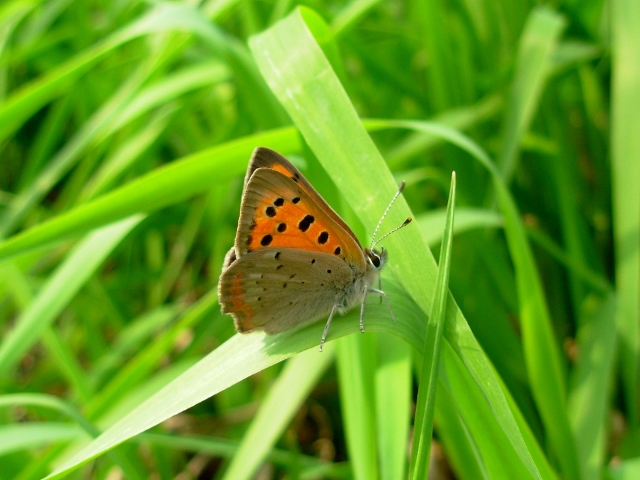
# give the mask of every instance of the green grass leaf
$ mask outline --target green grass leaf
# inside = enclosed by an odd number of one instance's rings
[[[58,478],[119,444],[235,384],[251,375],[301,352],[311,348],[321,355],[317,350],[324,325],[317,323],[307,327],[273,336],[268,336],[260,332],[249,335],[236,335],[208,355],[199,362],[122,416],[97,438],[69,459],[47,478]],[[411,320],[406,323],[399,321],[397,328],[389,325],[387,307],[372,301],[367,310],[367,329],[373,331],[385,331],[401,335],[407,340],[415,341],[420,338],[411,328]],[[357,311],[351,313],[332,322],[331,337],[335,338],[359,332]],[[410,303],[401,297],[397,289],[388,283],[388,294],[399,313],[403,313]],[[403,318],[412,318],[408,314]]]
[[[390,198],[394,190],[394,182],[379,153],[364,129],[344,90],[333,73],[331,67],[305,25],[304,18],[314,14],[302,8],[266,32],[252,39],[250,44],[263,75],[320,161],[364,225],[375,225],[380,211],[384,210],[384,198]],[[454,343],[456,351],[485,393],[493,408],[501,412],[496,418],[516,447],[518,454],[533,476],[537,476],[538,472],[520,435],[492,370],[479,348],[472,355],[468,346],[476,343],[460,311],[455,309],[448,315],[447,340]],[[402,235],[391,236],[386,243],[393,256],[390,266],[406,290],[423,311],[429,311],[435,289],[436,268],[434,259],[425,243],[413,229],[407,227]],[[400,224],[409,214],[406,204],[401,197],[388,216],[390,224]]]
[[[435,406],[435,399],[438,373],[440,364],[440,349],[449,293],[449,278],[451,261],[455,203],[456,183],[455,171],[453,172],[447,210],[446,221],[443,235],[435,297],[429,318],[423,351],[423,359],[420,377],[418,396],[416,404],[416,415],[411,467],[411,478],[418,479],[427,477],[428,473]]]
[[[612,136],[611,143],[614,237],[616,249],[616,283],[619,297],[618,304],[617,325],[620,341],[621,365],[626,402],[629,406],[629,422],[636,427],[640,424],[639,400],[640,396],[639,384],[640,374],[640,303],[639,299],[640,283],[640,202],[640,146],[637,141],[635,128],[640,120],[640,94],[636,80],[640,72],[640,62],[632,47],[638,40],[637,18],[640,11],[638,1],[616,1],[612,6],[612,20],[615,27],[612,46],[614,54],[612,96]]]
[[[293,129],[288,128],[255,135],[214,147],[156,170],[94,200],[79,206],[44,223],[12,237],[0,244],[0,260],[51,244],[136,213],[149,213],[166,206],[186,200],[211,188],[213,182],[223,183],[242,172],[244,167],[242,162],[249,157],[256,144],[268,145],[285,152],[299,145]]]

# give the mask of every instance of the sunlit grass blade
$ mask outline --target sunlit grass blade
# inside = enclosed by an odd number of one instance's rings
[[[504,227],[511,257],[514,263],[525,352],[525,357],[533,393],[554,447],[557,451],[563,468],[571,478],[579,478],[579,468],[575,443],[569,423],[566,407],[566,392],[565,371],[559,349],[552,332],[551,323],[546,300],[534,260],[516,204],[488,156],[474,143],[459,133],[448,128],[427,122],[407,121],[389,121],[389,126],[426,131],[438,134],[465,150],[490,173],[499,206],[503,215]]]
[[[437,123],[446,125],[457,130],[464,131],[487,122],[497,115],[504,102],[501,96],[492,95],[470,106],[452,109],[435,116],[431,120]],[[391,169],[400,168],[413,156],[419,155],[442,142],[441,138],[425,132],[412,132],[405,138],[393,146],[385,157]],[[375,119],[363,119],[363,123],[368,131],[374,131],[378,128],[386,128],[384,119],[380,122]]]
[[[109,450],[119,444],[229,387],[255,373],[310,348],[317,350],[324,326],[321,322],[298,330],[290,331],[274,336],[267,336],[261,332],[244,335],[237,334],[208,355],[191,368],[167,384],[163,388],[131,408],[96,439],[68,460],[47,478],[57,478]],[[367,329],[373,331],[385,331],[400,335],[407,342],[417,346],[421,340],[421,333],[413,331],[412,316],[406,313],[402,320],[398,319],[398,326],[389,325],[386,306],[373,303],[368,306]],[[332,339],[359,332],[358,312],[353,311],[343,317],[335,319],[331,327]],[[396,310],[401,313],[408,309],[415,308],[408,299],[404,299],[388,280],[385,288]]]
[[[37,448],[56,442],[68,442],[82,438],[85,433],[75,425],[64,423],[47,422],[45,423],[32,422],[28,424],[20,424],[4,425],[0,426],[0,455],[8,455],[24,449]]]
[[[395,184],[376,148],[364,129],[347,96],[305,23],[322,22],[311,12],[301,8],[266,32],[252,39],[250,45],[261,71],[318,158],[364,225],[376,225],[380,211],[386,207],[383,199],[391,196],[395,189]],[[493,371],[480,349],[461,348],[461,345],[477,345],[460,311],[453,309],[445,334],[494,409],[500,412],[495,418],[512,442],[520,459],[534,477],[539,475],[515,423]],[[389,237],[386,243],[393,256],[390,266],[410,296],[416,300],[423,312],[429,310],[435,288],[436,268],[434,259],[420,235],[409,226],[399,235]],[[390,224],[400,224],[410,213],[401,196],[388,216]]]
[[[182,201],[210,189],[214,180],[222,183],[242,173],[246,167],[246,163],[256,145],[266,145],[284,152],[299,148],[299,140],[292,128],[285,128],[243,138],[208,149],[156,170],[98,198],[6,240],[0,244],[0,259],[24,253],[32,249],[47,245],[139,212],[151,212],[168,205]]]
[[[74,421],[76,425],[84,430],[87,435],[96,436],[99,434],[99,430],[93,425],[71,404],[53,396],[41,394],[10,394],[0,396],[0,408],[20,406],[25,407],[31,407],[35,406],[56,411]]]
[[[449,278],[452,250],[456,184],[455,172],[453,172],[447,210],[446,222],[443,234],[435,296],[431,311],[428,319],[422,366],[420,374],[418,397],[416,404],[416,414],[411,462],[411,478],[416,479],[426,478],[428,474],[435,405],[435,400],[438,372],[440,364],[440,349],[449,293]]]
[[[338,376],[340,384],[340,399],[348,452],[355,479],[379,479],[377,441],[375,415],[375,390],[374,377],[376,365],[375,358],[375,337],[358,335],[340,339],[338,344],[337,361]]]
[[[400,478],[406,478],[408,451],[409,445],[408,439],[410,427],[412,400],[412,373],[411,362],[412,352],[401,338],[385,335],[383,339],[377,336],[378,363],[375,372],[375,398],[378,448],[379,454],[379,476],[381,480],[394,480]]]

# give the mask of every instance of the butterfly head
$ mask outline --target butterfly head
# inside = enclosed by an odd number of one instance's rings
[[[383,268],[387,261],[387,252],[383,247],[379,250],[375,249],[365,249],[365,256],[368,263],[375,271],[379,271]]]

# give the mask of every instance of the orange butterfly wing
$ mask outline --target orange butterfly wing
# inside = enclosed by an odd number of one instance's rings
[[[266,168],[277,171],[290,178],[296,182],[313,200],[325,213],[347,233],[350,235],[356,244],[360,245],[359,241],[351,229],[346,223],[321,196],[296,167],[283,156],[275,151],[265,147],[258,147],[254,151],[250,160],[245,179],[245,187],[254,173],[258,168]]]
[[[366,263],[363,251],[356,237],[346,224],[319,195],[297,169],[279,154],[264,148],[258,148],[254,154],[247,173],[248,180],[244,192],[235,244],[237,258],[249,252],[268,247],[282,247],[326,253],[337,256],[357,269],[364,270]]]

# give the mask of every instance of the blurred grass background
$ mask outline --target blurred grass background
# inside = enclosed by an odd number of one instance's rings
[[[299,36],[280,43],[280,57],[266,40],[286,38],[273,27],[295,15],[297,3],[288,1],[132,2],[8,0],[0,5],[0,458],[0,478],[41,478],[148,397],[167,402],[190,396],[188,387],[171,397],[158,396],[159,389],[189,373],[202,358],[235,336],[231,319],[220,314],[215,292],[223,256],[233,242],[244,173],[252,148],[263,144],[290,156],[368,242],[355,216],[363,220],[353,193],[364,184],[377,195],[375,163],[356,180],[324,173],[323,152],[350,151],[340,135],[309,137],[305,118],[326,119],[326,132],[342,130],[350,105],[343,100],[338,110],[323,110],[333,99],[317,95],[297,117],[282,92],[293,86],[278,76],[290,62],[307,67]],[[408,180],[405,196],[423,236],[437,251],[442,232],[451,171],[457,171],[457,208],[449,289],[497,375],[541,478],[640,478],[639,357],[640,277],[640,2],[629,0],[540,3],[515,1],[443,2],[355,0],[351,2],[309,2],[306,21],[395,178]],[[263,362],[256,374],[229,387],[68,474],[73,478],[406,478],[412,419],[423,352],[403,340],[424,310],[398,300],[399,338],[376,333],[339,338],[320,356],[315,347],[285,363]],[[467,405],[459,398],[466,364],[445,349],[435,408],[431,478],[511,478],[523,468],[521,450],[502,450],[504,438],[481,423],[493,415],[504,426],[500,408],[469,397]],[[416,251],[401,252],[404,231],[389,239],[390,263]],[[320,338],[314,329],[307,347],[292,346],[289,355],[303,351]],[[466,151],[454,133],[475,142]],[[390,279],[398,298],[409,297]],[[512,198],[515,209],[505,209],[505,198]]]

